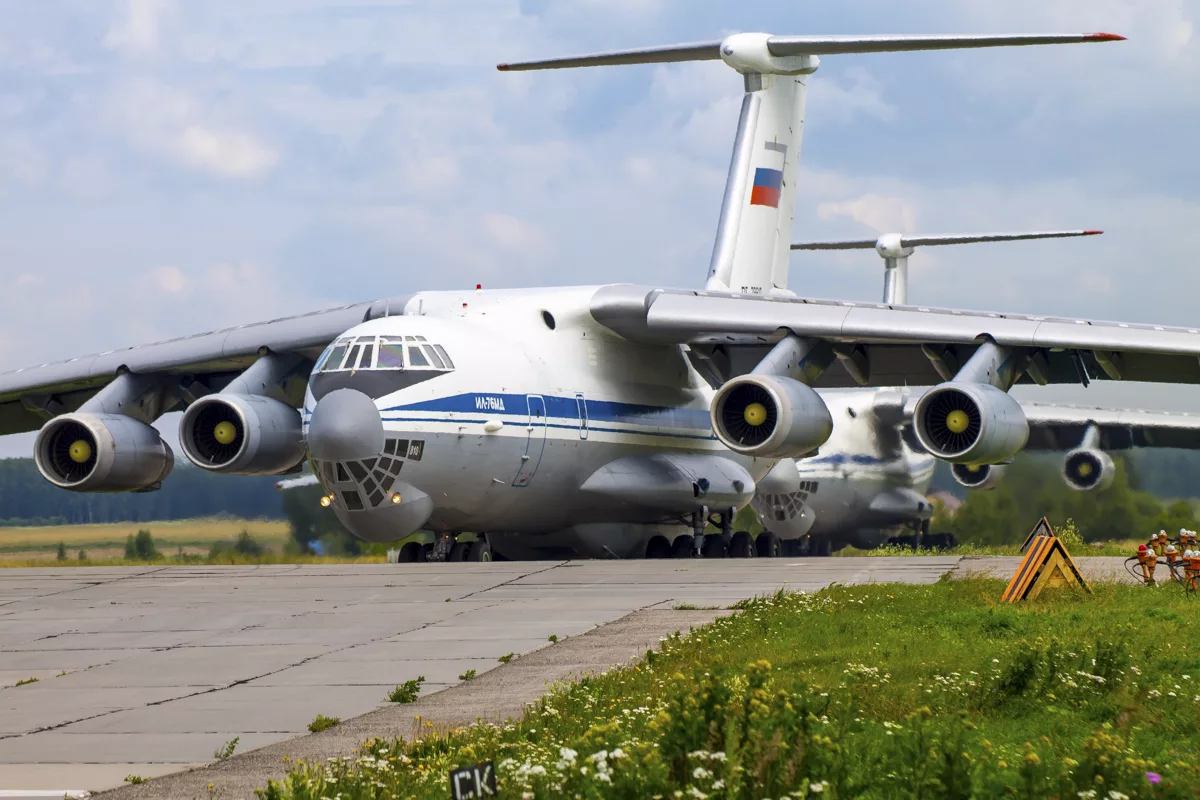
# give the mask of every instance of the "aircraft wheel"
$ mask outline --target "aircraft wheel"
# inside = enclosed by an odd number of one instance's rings
[[[672,546],[665,536],[656,535],[649,540],[646,547],[646,558],[651,559],[664,559],[672,556],[673,552]]]
[[[423,560],[422,555],[422,546],[416,542],[409,542],[401,547],[397,559],[398,563],[414,563]]]
[[[781,556],[781,542],[773,532],[765,531],[758,535],[755,541],[756,551],[756,556],[762,558],[774,558]]]
[[[752,558],[755,554],[755,548],[753,539],[747,531],[737,531],[731,538],[728,550],[728,556],[732,558]]]
[[[670,549],[670,557],[676,559],[684,559],[692,557],[694,548],[694,537],[690,535],[685,534],[676,537],[672,543]]]
[[[416,561],[420,563],[424,563],[429,561],[433,550],[433,545],[429,544],[422,544],[418,555]]]
[[[466,559],[467,550],[470,544],[469,542],[462,542],[456,541],[452,546],[446,560],[449,562],[460,562]]]
[[[828,537],[822,536],[817,537],[810,537],[810,542],[809,555],[816,557],[830,557],[832,554],[832,546],[831,541]]]
[[[723,558],[726,554],[726,546],[723,537],[717,534],[705,535],[703,545],[702,554],[704,558]]]
[[[466,551],[465,560],[473,562],[491,562],[493,559],[493,554],[490,546],[487,541],[482,539],[469,543]]]

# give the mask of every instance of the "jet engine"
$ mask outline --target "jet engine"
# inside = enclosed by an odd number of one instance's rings
[[[728,381],[717,393],[712,401],[711,416],[713,428],[720,440],[733,451],[756,457],[773,458],[795,458],[807,455],[824,443],[832,432],[833,422],[825,403],[815,391],[803,383],[786,377],[750,374]]]
[[[35,441],[35,463],[42,476],[58,487],[79,492],[113,492],[147,490],[156,487],[172,470],[174,463],[172,451],[152,426],[129,417],[113,414],[72,413],[59,416],[46,423],[39,432]]]
[[[197,466],[219,473],[249,475],[278,474],[296,467],[305,458],[305,446],[301,429],[301,418],[298,410],[271,398],[255,395],[214,394],[198,399],[186,410],[180,425],[180,443],[186,457]]]
[[[953,463],[972,464],[988,464],[1008,461],[1024,447],[1029,433],[1027,420],[1019,403],[1005,392],[987,384],[953,382],[939,385],[926,392],[914,408],[914,425],[917,437],[925,450],[936,457]]]
[[[1005,470],[1005,465],[990,465],[986,464],[972,465],[957,463],[952,465],[951,471],[955,481],[966,488],[982,490],[994,490],[999,484]]]
[[[1063,477],[1070,488],[1080,491],[1102,490],[1108,487],[1113,481],[1115,470],[1112,459],[1103,451],[1087,448],[1079,448],[1068,453],[1063,462]]]

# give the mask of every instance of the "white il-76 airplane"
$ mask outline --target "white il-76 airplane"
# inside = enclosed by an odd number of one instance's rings
[[[886,51],[1104,42],[1122,38],[1109,34],[986,36],[780,36],[752,32],[704,42],[500,67],[507,70],[719,59],[740,74],[746,87],[707,283],[703,290],[624,285],[418,293],[34,367],[0,376],[0,433],[39,429],[34,457],[41,473],[56,486],[77,491],[150,491],[169,475],[174,457],[149,423],[167,411],[183,408],[180,438],[185,457],[205,469],[234,474],[287,474],[308,458],[331,506],[348,529],[366,540],[395,541],[421,528],[443,535],[436,552],[445,552],[459,531],[483,531],[466,557],[561,546],[583,555],[640,555],[664,542],[707,555],[750,555],[758,544],[732,530],[732,518],[758,491],[796,490],[797,472],[776,465],[818,452],[834,428],[829,408],[815,389],[822,387],[933,385],[915,402],[912,425],[923,448],[938,458],[969,465],[1004,463],[1026,445],[1030,425],[1008,390],[1016,383],[1086,383],[1095,379],[1200,383],[1200,329],[800,298],[786,288],[806,84],[822,56]],[[709,520],[722,534],[704,536]]]

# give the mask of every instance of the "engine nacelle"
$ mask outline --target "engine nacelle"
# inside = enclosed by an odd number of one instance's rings
[[[299,411],[285,404],[267,397],[254,395],[215,394],[198,399],[186,410],[180,425],[180,443],[186,457],[196,466],[219,473],[250,475],[278,474],[296,467],[306,456]]]
[[[952,465],[951,469],[953,477],[957,483],[967,488],[987,491],[995,489],[999,484],[1005,470],[1005,465],[990,465],[986,464],[972,465],[958,463]]]
[[[1103,490],[1112,484],[1115,473],[1115,468],[1111,457],[1103,451],[1087,448],[1080,448],[1066,454],[1063,465],[1063,477],[1069,487],[1079,491]]]
[[[797,458],[810,453],[824,443],[832,433],[833,421],[825,403],[815,391],[801,382],[785,377],[751,374],[730,380],[715,395],[711,408],[712,426],[719,439],[732,451],[756,457],[773,458]]]
[[[1019,403],[1006,393],[990,385],[959,382],[951,382],[934,387],[923,395],[914,409],[914,425],[917,438],[924,449],[936,457],[953,463],[976,464],[991,464],[1008,461],[1024,447],[1029,433],[1027,420]]]
[[[59,416],[46,423],[38,433],[34,446],[35,464],[43,477],[60,488],[82,492],[119,492],[151,489],[167,477],[174,465],[174,454],[152,426],[126,416],[109,414],[72,413]]]

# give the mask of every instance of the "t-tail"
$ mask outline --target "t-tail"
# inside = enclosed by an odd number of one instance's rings
[[[717,41],[662,46],[573,57],[498,65],[499,70],[528,70],[693,61],[720,59],[743,76],[745,92],[706,286],[707,290],[759,294],[790,294],[786,287],[808,76],[817,70],[822,55],[1117,41],[1124,37],[1106,33],[1029,35],[880,35],[858,36],[779,36],[763,33],[739,33]]]
[[[1102,230],[1064,230],[1031,232],[962,234],[912,235],[897,233],[886,233],[875,239],[820,241],[796,243],[791,245],[791,250],[843,250],[874,249],[885,262],[883,302],[889,305],[904,305],[908,303],[908,259],[918,247],[1082,237],[1103,234]]]

